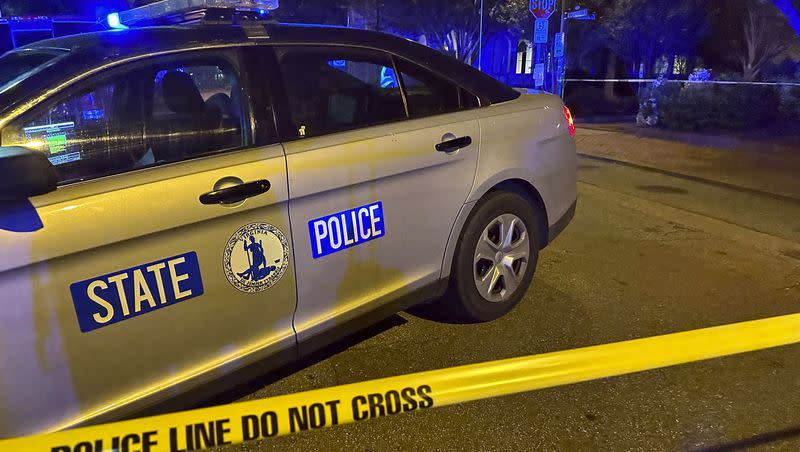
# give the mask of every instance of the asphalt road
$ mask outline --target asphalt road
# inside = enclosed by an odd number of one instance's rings
[[[409,312],[394,316],[281,380],[256,386],[246,400],[444,367],[574,348],[797,312],[800,308],[800,204],[585,158],[580,161],[579,210],[567,232],[542,253],[535,279],[522,304],[506,318],[484,325],[440,324]],[[789,347],[398,416],[231,448],[223,450],[317,450],[321,451],[448,450],[716,450],[751,447],[766,450],[800,450],[800,346]]]

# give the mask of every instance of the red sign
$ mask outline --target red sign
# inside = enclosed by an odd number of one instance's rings
[[[530,10],[534,17],[538,19],[547,19],[551,17],[554,13],[556,9],[557,4],[557,0],[530,0]]]

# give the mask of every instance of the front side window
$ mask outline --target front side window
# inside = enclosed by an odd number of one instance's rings
[[[298,137],[319,135],[406,119],[406,114],[402,96],[390,57],[382,53],[355,49],[293,47],[282,49],[279,53],[280,65],[286,87],[293,129]]]
[[[184,61],[178,60],[144,66],[139,65],[110,76],[27,115],[3,130],[1,143],[5,146],[23,146],[41,150],[56,167],[62,184],[95,178],[178,161],[244,146],[242,96],[236,72],[229,63],[221,59],[193,59]]]

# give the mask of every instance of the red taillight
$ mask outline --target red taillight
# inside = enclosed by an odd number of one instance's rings
[[[563,112],[566,119],[567,126],[571,137],[574,137],[576,132],[573,116],[572,116],[571,112],[568,107],[564,106]]]

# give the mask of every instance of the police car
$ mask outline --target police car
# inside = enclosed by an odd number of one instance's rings
[[[521,94],[468,66],[415,42],[371,31],[274,23],[260,18],[274,1],[167,0],[110,16],[109,23],[117,29],[37,42],[4,54],[0,64],[0,438],[52,430],[129,415],[257,362],[276,368],[329,343],[374,319],[432,299],[442,311],[468,322],[490,321],[508,313],[521,299],[532,280],[539,253],[566,227],[575,212],[577,167],[573,120],[558,96]]]

